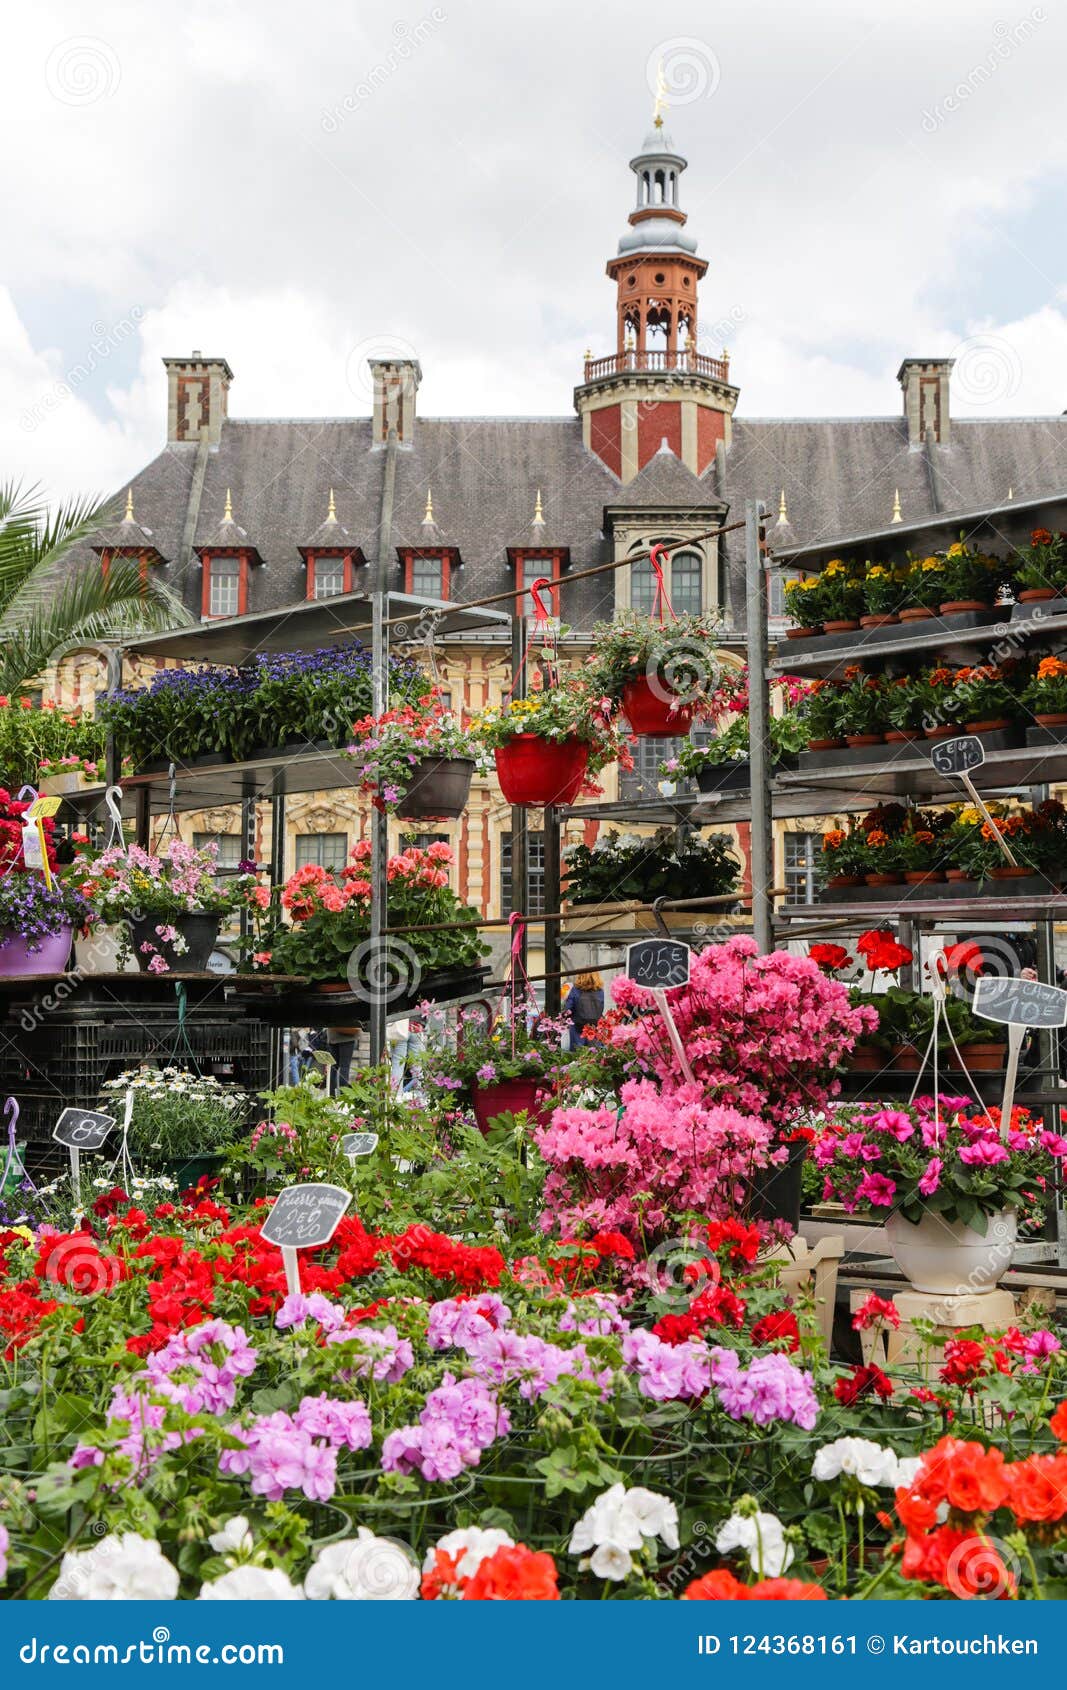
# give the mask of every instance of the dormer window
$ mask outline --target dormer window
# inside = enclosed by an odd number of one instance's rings
[[[213,618],[225,618],[243,614],[247,607],[247,566],[244,554],[206,555],[203,560],[202,616]]]
[[[409,558],[406,590],[416,596],[445,600],[449,595],[449,561],[441,554],[426,554],[418,553]]]
[[[309,551],[306,558],[307,568],[306,595],[308,599],[320,600],[351,592],[353,584],[352,553],[330,553]]]
[[[534,551],[524,548],[512,551],[517,595],[516,615],[531,617],[537,613],[530,589],[536,581],[543,578],[557,584],[561,577],[562,551]],[[548,614],[554,617],[559,617],[559,595],[558,584],[541,590],[540,596]]]

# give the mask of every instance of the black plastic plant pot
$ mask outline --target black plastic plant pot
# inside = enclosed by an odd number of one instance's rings
[[[796,1231],[799,1226],[803,1169],[808,1149],[808,1142],[804,1139],[787,1143],[787,1160],[782,1163],[753,1173],[750,1186],[749,1218],[753,1221],[772,1222],[785,1221]]]
[[[404,819],[458,819],[466,809],[475,763],[473,758],[424,757],[413,767],[411,779],[403,798],[397,805],[396,814]]]
[[[221,919],[218,914],[194,913],[171,918],[159,914],[129,922],[135,957],[140,970],[148,972],[155,956],[162,956],[169,972],[204,972],[216,942]],[[185,942],[186,949],[179,951],[172,942],[162,939],[156,931],[158,927],[175,927]],[[143,950],[142,945],[149,945],[151,949]]]

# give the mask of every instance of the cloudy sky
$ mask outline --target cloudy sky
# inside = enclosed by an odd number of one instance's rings
[[[1058,118],[1067,11],[1050,0],[819,0],[815,8],[786,0],[637,4],[635,0],[363,0],[341,7],[336,0],[185,0],[181,6],[41,0],[8,16],[0,79],[6,199],[0,301],[0,476],[41,480],[52,493],[111,491],[160,448],[166,419],[162,356],[197,348],[229,358],[234,416],[366,414],[366,353],[414,349],[423,363],[423,414],[568,414],[583,350],[612,348],[613,289],[603,273],[633,201],[628,163],[648,128],[657,62],[673,90],[668,129],[690,162],[681,199],[710,266],[701,294],[701,344],[728,343],[744,415],[895,414],[900,402],[894,374],[903,355],[955,354],[954,408],[961,413],[1057,414],[1067,408],[1067,223],[1062,215],[1067,133]]]

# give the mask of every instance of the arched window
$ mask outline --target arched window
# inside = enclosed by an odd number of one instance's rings
[[[673,555],[665,579],[672,606],[678,615],[689,614],[700,615],[703,609],[703,560],[697,551],[680,551]],[[656,583],[649,558],[642,558],[631,565],[630,588],[631,608],[643,614],[651,614],[655,603]]]

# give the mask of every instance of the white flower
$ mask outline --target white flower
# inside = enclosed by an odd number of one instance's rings
[[[218,1553],[245,1551],[252,1550],[253,1540],[247,1517],[240,1515],[229,1518],[221,1530],[209,1536],[208,1541],[211,1547]]]
[[[169,1600],[177,1597],[179,1573],[163,1555],[157,1542],[128,1531],[120,1535],[109,1535],[88,1550],[67,1552],[63,1557],[59,1576],[49,1593],[50,1600]]]
[[[752,1515],[733,1514],[716,1535],[716,1547],[722,1554],[739,1549],[748,1555],[750,1566],[761,1578],[773,1578],[781,1576],[794,1559],[793,1549],[785,1542],[783,1526],[774,1514],[759,1512]]]
[[[292,1583],[282,1570],[251,1565],[245,1565],[227,1572],[216,1579],[202,1585],[198,1600],[302,1600],[304,1592]]]
[[[593,1573],[599,1578],[621,1581],[627,1578],[632,1570],[633,1565],[631,1555],[624,1549],[610,1542],[598,1546],[591,1557],[590,1566]]]
[[[872,1486],[895,1486],[900,1483],[898,1459],[893,1451],[871,1440],[858,1437],[843,1437],[823,1446],[816,1452],[812,1469],[812,1476],[819,1480],[831,1480],[842,1474],[854,1475],[861,1484]]]
[[[899,1458],[897,1462],[897,1471],[895,1481],[895,1487],[910,1489],[913,1485],[922,1462],[922,1457],[912,1457],[908,1458]]]
[[[602,1493],[579,1520],[573,1531],[569,1547],[571,1554],[581,1554],[601,1544],[610,1543],[628,1550],[641,1549],[643,1541],[640,1525],[636,1516],[626,1505],[624,1487],[620,1482]]]
[[[439,1550],[456,1559],[457,1572],[462,1579],[472,1577],[482,1562],[500,1548],[513,1545],[514,1541],[508,1533],[500,1529],[472,1526],[465,1529],[456,1529],[446,1534],[426,1554],[423,1565],[423,1572],[431,1571],[435,1564],[435,1553]]]
[[[636,1517],[644,1536],[658,1536],[669,1549],[679,1548],[677,1507],[667,1498],[642,1487],[632,1487],[626,1493],[626,1505]]]
[[[418,1569],[409,1552],[395,1541],[377,1537],[365,1527],[359,1527],[357,1538],[328,1545],[320,1553],[306,1576],[304,1590],[310,1600],[412,1600],[418,1595],[420,1580]]]

